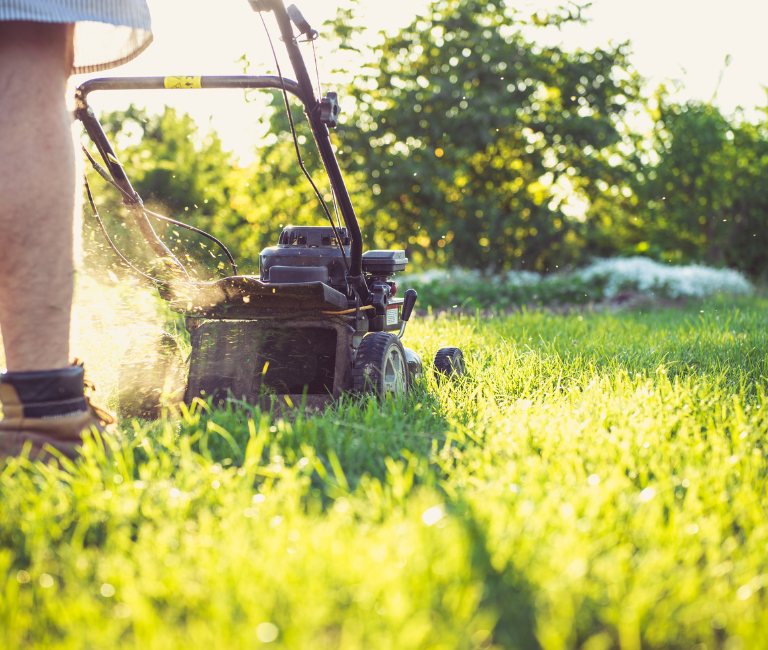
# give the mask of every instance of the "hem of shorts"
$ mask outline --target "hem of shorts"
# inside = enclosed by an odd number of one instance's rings
[[[86,22],[97,23],[119,27],[126,27],[147,32],[151,32],[151,24],[147,22],[140,24],[128,24],[115,19],[111,19],[99,16],[83,16],[63,18],[55,18],[46,16],[32,15],[21,17],[16,17],[5,19],[2,22],[32,22],[52,24],[74,24]]]
[[[120,66],[133,60],[146,50],[153,41],[153,36],[150,32],[147,38],[139,47],[129,54],[125,56],[115,60],[103,63],[78,66],[73,66],[72,74],[84,74],[102,71]]]

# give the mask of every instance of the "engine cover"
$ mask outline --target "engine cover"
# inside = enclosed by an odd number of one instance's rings
[[[260,278],[263,283],[303,283],[320,281],[347,295],[344,261],[332,227],[322,227],[288,226],[282,232],[277,246],[265,248],[260,254]],[[337,228],[348,261],[349,259],[349,239],[345,228]]]

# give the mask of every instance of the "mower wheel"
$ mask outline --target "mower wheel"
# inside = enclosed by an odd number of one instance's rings
[[[355,391],[360,394],[374,394],[380,398],[384,398],[388,395],[399,396],[407,394],[409,386],[409,372],[405,352],[399,338],[395,334],[384,332],[375,332],[367,335],[363,338],[357,353],[353,374]]]
[[[410,377],[410,384],[422,377],[423,373],[423,364],[420,355],[410,348],[404,347],[405,354]]]
[[[436,353],[434,361],[434,372],[436,379],[440,380],[451,377],[458,377],[465,374],[465,365],[462,350],[457,347],[441,347]]]

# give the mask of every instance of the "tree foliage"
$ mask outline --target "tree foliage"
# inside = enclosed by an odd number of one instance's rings
[[[579,214],[562,201],[569,191],[591,197],[595,178],[612,174],[606,160],[622,137],[616,129],[628,102],[637,98],[637,79],[623,72],[627,66],[624,47],[569,53],[558,48],[540,47],[523,36],[523,24],[512,12],[494,4],[464,0],[445,0],[432,4],[428,15],[383,43],[375,53],[380,64],[374,73],[358,78],[352,89],[358,111],[339,132],[340,149],[354,170],[364,176],[378,206],[374,225],[386,231],[390,242],[405,242],[414,254],[432,263],[482,267],[542,270],[577,259],[581,245]],[[572,14],[556,14],[538,19],[549,24],[579,19]]]
[[[224,151],[215,133],[202,134],[188,115],[180,114],[168,106],[161,115],[149,115],[131,105],[127,110],[112,112],[101,117],[102,126],[112,142],[132,184],[150,210],[206,230],[232,244],[237,243],[228,230],[238,219],[235,207],[240,190],[242,172],[232,166],[233,154]],[[141,239],[117,191],[101,182],[95,174],[91,174],[96,205],[112,238],[126,257],[145,271],[151,272],[154,256]],[[152,224],[160,236],[173,251],[185,261],[192,272],[204,278],[228,272],[228,265],[222,252],[211,241],[179,228],[156,221]],[[107,246],[93,219],[85,219],[86,242],[93,266],[115,261],[116,257]]]
[[[134,187],[149,209],[207,231],[225,243],[239,262],[241,272],[258,273],[258,253],[266,246],[275,244],[280,228],[291,223],[316,225],[325,214],[296,161],[292,138],[285,132],[268,139],[259,150],[257,161],[246,167],[240,167],[231,153],[224,151],[215,132],[202,134],[190,117],[167,107],[162,115],[151,116],[132,106],[125,110],[102,115],[101,121]],[[177,255],[181,256],[201,278],[229,272],[225,257],[208,239],[155,222],[156,230]],[[98,189],[96,201],[109,230],[129,259],[147,264],[154,257],[137,235],[116,191],[94,179],[94,187]],[[94,222],[86,220],[86,235],[94,265],[115,260],[113,253],[107,250]],[[302,147],[310,152],[307,163],[316,173],[319,160],[312,160],[310,147]],[[299,140],[306,143],[306,135],[300,133]]]
[[[631,70],[625,45],[575,53],[536,44],[531,28],[581,20],[580,6],[531,17],[497,3],[475,0],[438,0],[408,28],[382,38],[374,51],[361,51],[361,27],[350,7],[343,7],[326,27],[338,50],[356,53],[363,65],[341,94],[345,113],[332,138],[369,248],[404,247],[416,265],[547,271],[588,260],[592,256],[639,252],[662,260],[703,262],[736,267],[753,274],[765,274],[768,242],[768,201],[762,189],[768,176],[768,124],[724,117],[713,105],[704,102],[674,103],[662,87],[650,102],[644,99],[643,81]],[[281,92],[263,101],[271,133],[258,145],[255,163],[242,168],[213,133],[201,134],[190,118],[169,108],[154,117],[132,107],[101,118],[135,186],[150,207],[212,233],[228,245],[246,273],[257,273],[259,250],[275,243],[281,227],[291,224],[321,225],[327,220],[319,200],[298,165]],[[221,254],[204,241],[159,225],[157,230],[206,277],[227,272]],[[301,156],[328,208],[334,211],[330,188],[299,106],[292,107]],[[140,248],[115,195],[99,200],[118,239],[130,247]],[[639,130],[638,115],[643,115],[653,128]],[[92,251],[98,254],[97,233],[89,232]]]
[[[626,217],[633,224],[626,244],[635,245],[635,249],[663,259],[704,262],[711,265],[735,267],[754,275],[766,272],[766,250],[768,246],[768,200],[764,188],[768,173],[768,131],[766,125],[726,119],[711,103],[691,102],[681,105],[668,102],[661,96],[652,142],[655,161],[644,165],[637,175],[630,176],[630,188],[638,198],[636,209]]]

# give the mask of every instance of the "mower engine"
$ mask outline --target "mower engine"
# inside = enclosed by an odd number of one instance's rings
[[[349,239],[345,228],[336,229],[344,249],[343,256],[332,227],[304,227],[288,226],[281,234],[278,245],[264,249],[260,255],[260,277],[263,282],[278,284],[287,283],[322,282],[346,295],[350,293],[346,275],[345,259],[350,256]],[[396,291],[396,284],[390,281],[394,274],[405,270],[408,261],[403,250],[372,250],[362,254],[362,268],[372,295],[376,317],[369,327],[369,331],[385,331],[399,328],[399,311],[402,301],[393,301]]]
[[[406,392],[413,376],[422,373],[422,364],[418,354],[401,346],[400,338],[415,303],[416,292],[406,292],[406,300],[395,297],[394,273],[405,270],[408,261],[403,250],[373,250],[362,255],[362,266],[372,303],[361,307],[348,283],[347,260],[351,250],[346,228],[289,226],[281,233],[278,245],[266,248],[260,254],[260,276],[235,276],[213,283],[192,284],[190,291],[177,296],[172,303],[186,312],[192,335],[192,354],[185,402],[190,403],[198,397],[219,403],[228,398],[257,404],[273,394],[289,398],[284,401],[320,406],[348,391],[372,391],[381,394]],[[367,371],[360,361],[367,358]]]

